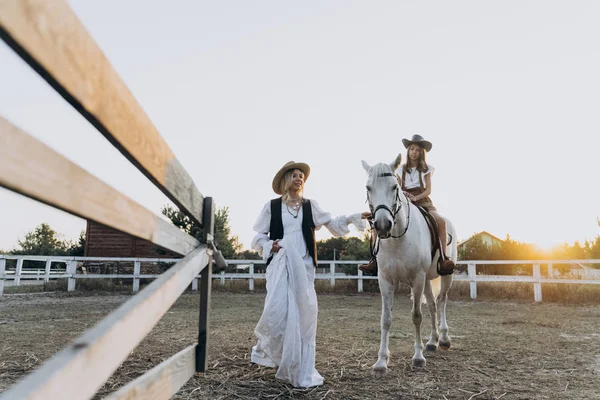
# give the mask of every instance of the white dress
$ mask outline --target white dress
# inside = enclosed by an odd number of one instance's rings
[[[251,361],[269,367],[277,367],[276,378],[285,380],[297,387],[310,387],[323,384],[323,378],[315,368],[315,352],[318,306],[314,287],[315,269],[302,234],[302,224],[303,212],[301,207],[295,219],[283,202],[281,211],[284,231],[284,237],[279,241],[280,251],[275,253],[266,273],[266,295],[263,313],[255,329],[255,334],[258,340],[257,344],[252,348]],[[325,226],[335,236],[342,236],[349,233],[348,225],[352,223],[360,230],[364,230],[365,226],[360,213],[332,218],[330,214],[323,211],[313,199],[311,203],[315,230]],[[268,237],[271,216],[270,201],[263,208],[254,226],[257,234],[252,242],[252,248],[258,251],[265,261],[270,257],[273,243]]]

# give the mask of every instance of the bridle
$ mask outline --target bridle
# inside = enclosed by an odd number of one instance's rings
[[[393,206],[393,210],[388,207],[387,205],[381,204],[374,208],[370,202],[369,193],[367,190],[367,201],[372,214],[372,219],[374,219],[377,211],[382,210],[389,212],[395,222],[398,213],[402,208],[402,202],[400,196],[400,189],[398,185],[396,188],[395,202]],[[410,205],[407,211],[407,221],[406,226],[404,230],[401,234],[397,236],[391,235],[390,238],[399,238],[405,235],[408,229],[410,221]],[[391,173],[382,173],[377,176],[380,177],[392,177],[395,175]],[[404,197],[406,198],[407,204],[409,204],[409,200],[403,192]]]
[[[372,217],[374,220],[376,212],[382,209],[388,211],[391,215],[394,220],[402,207],[402,203],[400,199],[399,191],[399,187],[396,187],[396,191],[395,202],[393,206],[393,212],[387,205],[381,204],[374,209],[370,201],[368,190],[367,193],[367,201],[369,202],[369,206],[372,214]],[[383,173],[377,176],[380,177],[391,177],[394,175],[391,173]]]
[[[370,241],[370,248],[372,256],[376,256],[378,252],[379,248],[378,236],[374,232],[373,220],[374,220],[376,212],[380,210],[384,210],[389,212],[395,222],[397,214],[399,213],[402,208],[402,202],[400,196],[400,188],[398,184],[396,188],[395,202],[391,209],[386,205],[381,204],[374,208],[370,202],[369,193],[367,190],[367,201],[372,214],[372,216],[369,220],[371,228],[371,237],[375,236],[376,240],[375,247],[373,244],[371,239]],[[391,235],[385,239],[394,238],[400,238],[404,236],[409,228],[410,220],[410,203],[406,195],[402,192],[408,204],[407,211],[407,222],[404,231],[399,235]],[[390,173],[382,173],[377,176],[380,177],[394,177],[394,174]]]

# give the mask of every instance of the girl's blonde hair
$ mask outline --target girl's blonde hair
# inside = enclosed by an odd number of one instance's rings
[[[286,171],[282,178],[280,182],[281,192],[283,193],[282,198],[284,202],[288,200],[289,196],[289,190],[293,183],[293,172],[297,170],[301,171],[304,175],[304,172],[298,169],[293,169]],[[304,181],[303,179],[303,183],[300,189],[300,192],[303,193],[304,185]]]

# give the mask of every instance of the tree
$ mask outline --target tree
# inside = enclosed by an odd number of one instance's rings
[[[460,247],[458,251],[458,260],[486,260],[491,259],[491,251],[490,246],[483,242],[483,240],[479,234],[475,234],[468,239],[465,244]]]
[[[363,238],[351,237],[334,237],[324,240],[319,241],[317,244],[317,256],[319,260],[333,260],[335,255],[335,259],[340,260],[369,260],[371,256],[368,238],[368,233]],[[355,275],[357,271],[357,265],[353,264],[341,264],[346,274],[351,274]]]
[[[261,260],[262,258],[258,253],[252,250],[241,250],[243,251],[239,251],[236,255],[236,258],[242,260]]]
[[[459,249],[458,260],[524,260],[541,259],[545,256],[532,245],[527,243],[522,243],[511,239],[510,235],[507,235],[505,240],[500,244],[491,246],[487,245],[477,233],[469,238],[468,242],[462,245]],[[483,273],[495,275],[523,273],[531,267],[516,264],[512,265],[483,265],[477,268]]]
[[[600,235],[591,241],[586,241],[585,244],[585,251],[588,257],[585,258],[596,259],[600,259]]]
[[[342,237],[333,237],[325,240],[317,241],[317,260],[334,260],[334,254],[336,259],[339,259],[340,254],[346,246],[346,238]]]
[[[594,259],[600,259],[600,235],[597,235],[593,240],[589,241],[587,241],[586,239],[584,248],[586,253],[589,258]],[[597,223],[600,228],[600,219],[597,218]]]
[[[227,206],[222,208],[218,209],[215,215],[214,232],[215,242],[218,248],[222,253],[224,258],[229,259],[236,258],[236,253],[242,249],[242,246],[239,242],[238,236],[231,236],[231,230],[229,224],[229,210]]]
[[[85,250],[85,229],[80,232],[79,238],[77,242],[71,244],[67,251],[69,256],[84,256]]]
[[[218,208],[214,216],[214,240],[216,245],[226,259],[231,259],[235,258],[236,254],[242,247],[237,236],[231,236],[231,230],[229,224],[229,211],[228,207]],[[189,234],[197,239],[201,239],[202,235],[202,228],[195,222],[185,214],[180,211],[176,208],[169,205],[164,205],[160,212],[167,217],[173,224],[183,231]]]
[[[190,235],[199,240],[201,239],[202,233],[202,228],[197,224],[190,218],[175,207],[168,205],[166,205],[161,208],[161,213],[165,216],[177,227],[184,232]]]
[[[496,260],[532,260],[544,258],[543,254],[532,245],[514,240],[507,234],[506,238],[503,242],[501,246],[494,247],[491,252],[491,259]],[[498,271],[502,274],[516,275],[525,274],[531,274],[531,265],[515,264],[499,266],[495,268],[494,274],[499,274]]]
[[[74,243],[62,239],[61,236],[46,223],[42,223],[33,230],[26,234],[24,240],[18,240],[18,248],[11,250],[10,254],[21,255],[45,255],[62,256],[69,255],[69,251],[72,247]]]
[[[458,249],[458,260],[486,260],[493,259],[491,246],[485,243],[480,234],[474,234],[462,245]],[[483,265],[478,269],[484,274],[495,274],[496,270],[495,266],[487,265]],[[458,265],[457,267],[459,271],[463,271],[467,268],[463,265]]]

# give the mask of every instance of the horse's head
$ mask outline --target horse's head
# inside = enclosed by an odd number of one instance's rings
[[[374,220],[374,225],[378,235],[381,238],[387,238],[391,236],[391,232],[394,226],[395,219],[398,212],[402,206],[402,198],[405,196],[400,196],[401,192],[395,173],[401,162],[401,154],[390,164],[380,163],[370,167],[364,160],[362,164],[368,175],[366,186],[368,203]]]

